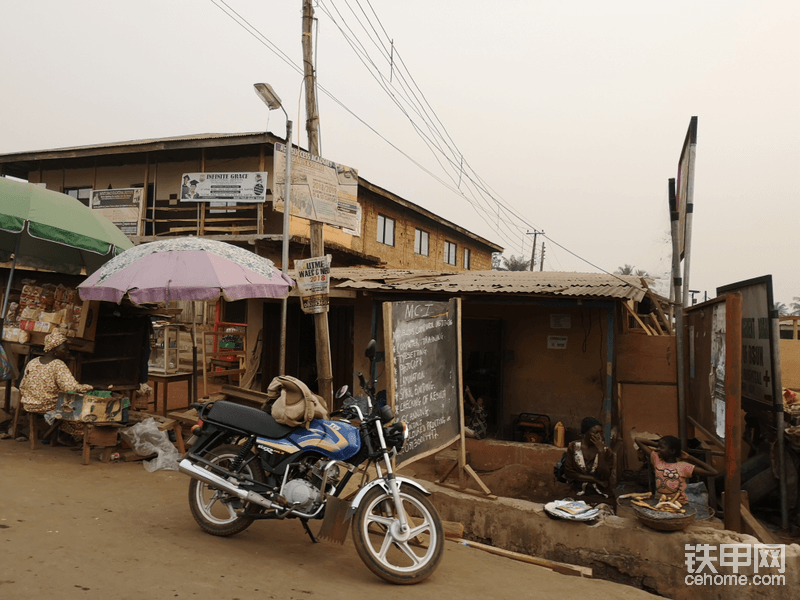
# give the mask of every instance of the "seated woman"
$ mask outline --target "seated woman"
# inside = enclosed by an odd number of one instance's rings
[[[579,496],[588,496],[583,500],[614,503],[614,497],[612,492],[616,477],[614,452],[605,445],[602,425],[599,420],[593,417],[585,417],[581,423],[581,438],[570,443],[567,448],[564,466],[564,476]]]
[[[86,392],[92,390],[92,386],[79,383],[72,375],[64,360],[69,357],[68,340],[62,333],[56,331],[46,336],[44,347],[45,354],[40,357],[32,359],[25,368],[25,374],[20,384],[21,402],[26,412],[43,414],[55,409],[59,392]],[[83,434],[83,425],[78,423],[61,422],[61,430],[75,438]]]
[[[664,494],[671,497],[678,492],[678,501],[683,504],[689,502],[686,494],[687,480],[694,475],[707,476],[715,476],[719,473],[710,465],[691,456],[681,450],[680,440],[673,436],[665,436],[657,440],[641,437],[636,437],[635,442],[648,456],[654,468],[655,476],[655,494],[657,498]]]

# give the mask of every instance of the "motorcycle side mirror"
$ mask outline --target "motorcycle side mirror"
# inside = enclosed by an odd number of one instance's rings
[[[376,352],[377,344],[376,340],[372,339],[368,344],[365,353],[366,357],[371,360],[375,357]]]
[[[335,394],[335,399],[339,400],[346,396],[349,390],[349,386],[345,385],[340,388],[339,388]]]

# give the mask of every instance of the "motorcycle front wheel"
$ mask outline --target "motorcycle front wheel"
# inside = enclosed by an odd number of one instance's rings
[[[410,528],[407,533],[402,532],[396,511],[393,496],[380,487],[375,487],[367,493],[359,505],[354,517],[353,528],[354,543],[360,558],[372,572],[386,581],[396,584],[414,584],[422,581],[435,571],[443,555],[444,535],[440,518],[435,508],[422,492],[410,486],[402,485],[399,494]]]
[[[254,519],[245,515],[249,513],[257,513],[262,508],[250,503],[245,503],[237,497],[196,479],[192,479],[189,486],[189,503],[192,514],[197,523],[206,533],[224,537],[238,534],[251,525]],[[225,445],[215,448],[203,457],[211,463],[230,470],[242,447],[234,445]],[[265,482],[265,475],[257,459],[239,468],[238,473],[261,483]]]

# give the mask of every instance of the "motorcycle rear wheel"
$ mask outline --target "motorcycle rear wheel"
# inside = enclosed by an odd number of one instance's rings
[[[410,531],[404,535],[400,530],[400,520],[396,517],[393,496],[380,487],[375,487],[366,494],[355,513],[353,524],[353,535],[355,546],[360,558],[373,573],[390,583],[399,584],[415,584],[421,582],[435,571],[443,555],[444,535],[440,518],[435,508],[422,492],[410,486],[401,485],[400,498],[409,522]]]
[[[189,504],[193,517],[203,531],[212,535],[226,537],[241,533],[255,520],[241,514],[244,506],[244,514],[260,512],[261,507],[250,503],[245,503],[237,497],[196,479],[192,479],[189,486]],[[241,450],[240,446],[230,444],[219,446],[203,457],[214,464],[230,470],[232,464]],[[239,473],[261,483],[265,482],[265,475],[257,459],[238,469]]]

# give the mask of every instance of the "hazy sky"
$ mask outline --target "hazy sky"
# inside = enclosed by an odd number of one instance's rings
[[[772,273],[776,301],[788,304],[800,293],[798,273],[798,166],[800,162],[800,43],[800,4],[796,0],[754,1],[522,1],[318,0],[315,56],[319,83],[330,95],[319,92],[322,156],[357,169],[362,177],[508,248],[506,253],[530,257],[533,228],[546,231],[545,270],[612,272],[627,263],[656,275],[666,275],[670,260],[667,184],[676,174],[681,147],[692,115],[699,118],[690,288],[714,294],[717,286]],[[30,0],[23,2],[4,1],[0,26],[3,83],[0,98],[0,153],[203,133],[271,132],[285,136],[285,116],[279,111],[270,114],[252,90],[253,82],[268,81],[282,98],[300,136],[293,141],[306,147],[301,75],[290,63],[301,65],[301,0],[102,0]],[[381,78],[406,113],[379,84]],[[477,192],[471,181],[481,181],[484,192]],[[425,103],[410,108],[403,98]],[[341,26],[360,53],[347,44]]]

